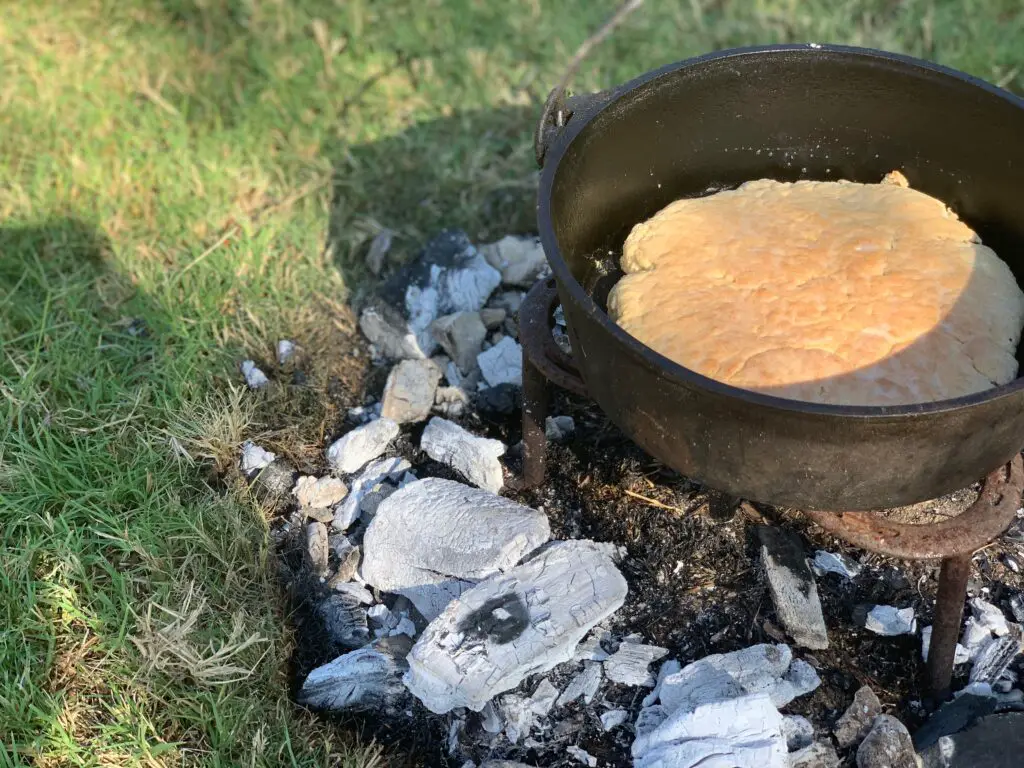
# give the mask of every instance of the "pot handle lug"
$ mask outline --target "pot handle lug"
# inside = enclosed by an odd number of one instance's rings
[[[555,88],[549,94],[534,136],[534,144],[535,156],[538,167],[542,168],[547,151],[575,114],[588,112],[595,106],[607,101],[612,92],[608,90],[591,93],[575,94],[566,98],[564,88]]]
[[[588,110],[595,105],[608,99],[612,91],[603,91],[564,97],[569,83],[583,60],[595,46],[601,42],[631,13],[642,5],[645,0],[626,0],[602,26],[583,42],[574,55],[560,81],[547,97],[534,137],[535,157],[538,167],[542,167],[547,150],[559,135],[574,113]]]

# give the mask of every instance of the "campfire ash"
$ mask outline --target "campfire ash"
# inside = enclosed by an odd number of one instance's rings
[[[972,599],[956,661],[969,689],[932,716],[913,739],[902,721],[888,713],[871,685],[835,686],[832,666],[858,632],[878,649],[920,632],[907,661],[928,653],[931,627],[917,619],[920,602],[882,603],[884,596],[914,593],[884,588],[885,578],[908,580],[880,569],[876,559],[809,547],[802,536],[759,515],[743,572],[756,609],[727,653],[707,653],[730,629],[718,627],[699,643],[681,642],[677,616],[644,614],[651,587],[633,595],[647,568],[631,551],[658,542],[599,542],[602,532],[562,522],[556,531],[548,512],[510,491],[520,451],[515,434],[488,428],[518,409],[523,361],[514,319],[525,290],[547,270],[537,239],[509,237],[478,249],[460,232],[444,232],[428,244],[414,262],[391,276],[358,322],[386,381],[380,399],[349,411],[347,427],[324,446],[321,474],[298,475],[286,462],[250,441],[241,446],[240,470],[254,485],[268,481],[289,510],[276,532],[283,553],[297,547],[301,556],[288,575],[320,633],[317,656],[327,662],[306,671],[297,692],[298,703],[316,710],[367,713],[396,733],[424,723],[445,742],[430,761],[459,767],[632,765],[636,768],[740,767],[785,768],[916,766],[919,751],[927,766],[957,766],[950,750],[971,742],[971,729],[1006,728],[995,713],[1024,706],[1016,670],[1023,634],[994,601]],[[578,421],[564,413],[546,419],[547,439],[585,451]],[[250,387],[264,387],[269,377],[247,360],[243,372]],[[371,252],[373,272],[382,271],[387,248],[382,233]],[[709,606],[738,598],[729,588],[705,591]],[[569,351],[564,321],[556,314],[552,336]],[[295,344],[279,345],[279,365],[290,361]],[[672,574],[652,577],[663,585],[688,564],[680,560]],[[837,614],[856,594],[874,597]],[[1024,598],[1011,595],[1013,608],[1024,618]]]

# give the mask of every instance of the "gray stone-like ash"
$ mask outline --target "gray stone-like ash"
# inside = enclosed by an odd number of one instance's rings
[[[303,683],[298,695],[299,703],[316,709],[357,711],[364,710],[386,710],[396,707],[407,698],[408,694],[402,682],[402,676],[408,667],[404,659],[411,645],[411,640],[402,636],[378,640],[369,646],[347,653],[312,671]]]
[[[585,540],[554,543],[534,558],[504,574],[488,579],[464,593],[428,626],[410,654],[406,685],[430,710],[441,714],[462,706],[478,712],[496,695],[516,687],[526,676],[544,672],[572,658],[576,646],[587,632],[623,604],[628,586],[606,551]]]
[[[406,595],[428,621],[437,616],[448,604],[477,582],[512,568],[527,554],[548,540],[551,532],[546,516],[542,513],[491,493],[437,477],[411,483],[382,501],[364,536],[362,578],[379,589]]]
[[[502,469],[499,457],[505,453],[506,447],[501,441],[476,436],[456,424],[441,417],[433,417],[423,431],[420,446],[430,457],[451,467],[476,486],[497,493],[501,491],[504,481]]]
[[[397,437],[400,430],[398,424],[389,419],[380,418],[348,432],[333,443],[327,450],[326,457],[334,471],[340,474],[351,474],[356,472],[369,462],[384,453],[391,441]]]

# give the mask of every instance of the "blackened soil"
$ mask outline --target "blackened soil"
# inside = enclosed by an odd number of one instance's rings
[[[793,702],[785,711],[810,718],[819,738],[826,738],[860,685],[870,685],[888,710],[913,729],[924,717],[923,667],[918,636],[878,637],[859,626],[868,605],[914,606],[921,626],[931,623],[938,564],[899,562],[848,547],[822,531],[797,512],[745,504],[700,487],[653,460],[618,431],[594,405],[561,393],[553,399],[552,413],[573,415],[578,429],[569,444],[549,447],[547,480],[539,490],[508,495],[548,513],[554,538],[588,538],[625,545],[629,554],[621,566],[630,588],[625,606],[612,618],[610,628],[619,636],[641,632],[647,642],[665,646],[682,663],[764,642],[784,642],[760,567],[754,528],[762,524],[784,526],[799,533],[809,558],[817,548],[846,553],[865,566],[852,582],[831,573],[817,580],[829,633],[830,649],[812,652],[793,650],[816,668],[823,682],[817,691]],[[504,757],[543,766],[577,766],[564,747],[574,743],[597,757],[602,765],[628,766],[631,726],[646,689],[611,686],[589,708],[576,704],[557,710],[556,724],[537,737],[551,748],[540,751],[522,746],[491,753],[471,735],[480,732],[478,717],[470,713],[461,743],[467,750],[457,757],[449,757],[445,744],[454,718],[433,716],[413,701],[399,718],[327,716],[392,747],[391,765],[461,766],[466,758]],[[311,669],[337,656],[311,606],[321,588],[302,580],[300,528],[285,533],[278,524],[282,580],[292,600],[296,642],[292,677],[296,687]],[[1023,563],[1024,534],[1017,525],[1003,539],[975,556],[970,591],[1003,606],[1024,586],[1011,558]],[[462,421],[465,427],[515,446],[521,437],[517,417],[471,415]],[[428,460],[418,449],[419,428],[402,439],[397,449],[415,465],[418,476],[455,477],[450,469]],[[922,521],[945,515],[971,495],[962,493],[955,498],[901,512],[901,521],[918,514]],[[631,711],[627,725],[607,734],[601,729],[597,716],[616,705]],[[556,670],[547,676],[562,689],[576,670]],[[526,680],[520,692],[529,696],[542,678]],[[519,472],[517,453],[510,450],[509,472]]]

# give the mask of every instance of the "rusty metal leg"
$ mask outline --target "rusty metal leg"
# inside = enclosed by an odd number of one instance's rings
[[[936,599],[934,620],[927,665],[928,686],[930,694],[938,703],[947,699],[949,695],[957,641],[959,637],[964,603],[973,554],[968,553],[945,558],[942,562]]]
[[[523,439],[523,476],[520,486],[525,489],[535,488],[544,482],[546,467],[546,433],[545,426],[548,409],[548,384],[543,374],[533,363],[524,350],[523,359],[523,394],[522,417]]]

